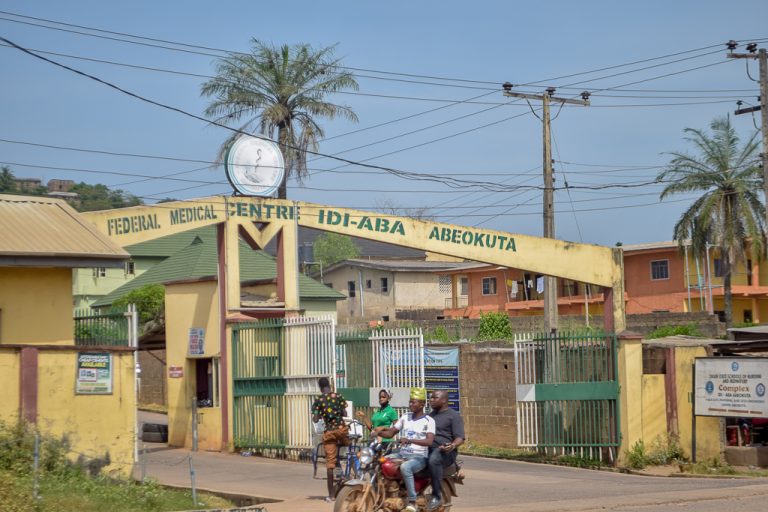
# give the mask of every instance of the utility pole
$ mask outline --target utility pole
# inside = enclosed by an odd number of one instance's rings
[[[764,49],[757,50],[757,43],[751,43],[746,46],[748,53],[734,53],[733,51],[739,45],[733,40],[726,43],[729,50],[728,58],[743,59],[755,59],[759,61],[760,105],[746,108],[740,108],[735,111],[736,115],[744,114],[759,111],[761,112],[762,151],[761,155],[763,176],[763,185],[765,201],[768,206],[768,51]],[[766,223],[768,226],[768,210],[766,213]]]
[[[581,100],[554,97],[555,87],[548,87],[545,94],[537,95],[512,92],[513,84],[507,82],[503,84],[504,96],[522,98],[528,100],[542,100],[543,150],[543,174],[544,182],[543,205],[543,237],[548,238],[555,238],[554,208],[554,183],[551,148],[551,137],[550,102],[557,102],[561,104],[573,104],[589,106],[589,93],[585,91],[581,95]],[[554,333],[558,328],[557,285],[557,278],[550,276],[544,276],[544,330],[548,333]]]

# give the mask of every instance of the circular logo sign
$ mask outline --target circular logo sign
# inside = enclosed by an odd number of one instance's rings
[[[731,367],[732,371],[737,371],[739,368],[739,363],[735,361],[733,363],[732,361]]]
[[[235,140],[226,152],[224,161],[227,178],[235,189],[243,195],[267,197],[265,196],[274,196],[284,176],[284,161],[283,156],[277,144],[270,140],[244,135]]]
[[[756,392],[757,396],[762,397],[765,395],[766,388],[764,384],[762,383],[758,383],[756,387]]]
[[[714,389],[714,385],[712,381],[707,381],[705,387],[706,392],[709,394],[713,393]]]

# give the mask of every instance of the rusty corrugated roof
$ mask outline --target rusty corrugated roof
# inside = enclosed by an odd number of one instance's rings
[[[124,260],[129,258],[129,254],[105,235],[100,232],[77,212],[62,200],[36,196],[0,195],[0,256],[11,257],[20,260],[24,258],[61,258],[91,260]]]

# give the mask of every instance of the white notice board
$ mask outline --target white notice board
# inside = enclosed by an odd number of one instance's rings
[[[768,358],[735,358],[719,357],[717,358],[696,358],[694,366],[695,388],[695,414],[699,416],[764,417],[768,417],[768,398],[765,393],[768,382]]]

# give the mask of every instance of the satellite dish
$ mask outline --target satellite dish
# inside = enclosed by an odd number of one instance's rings
[[[284,161],[283,156],[277,144],[270,140],[248,135],[241,135],[230,146],[225,155],[224,161],[227,178],[236,191],[243,195],[265,197],[274,196],[278,189],[284,175]]]

